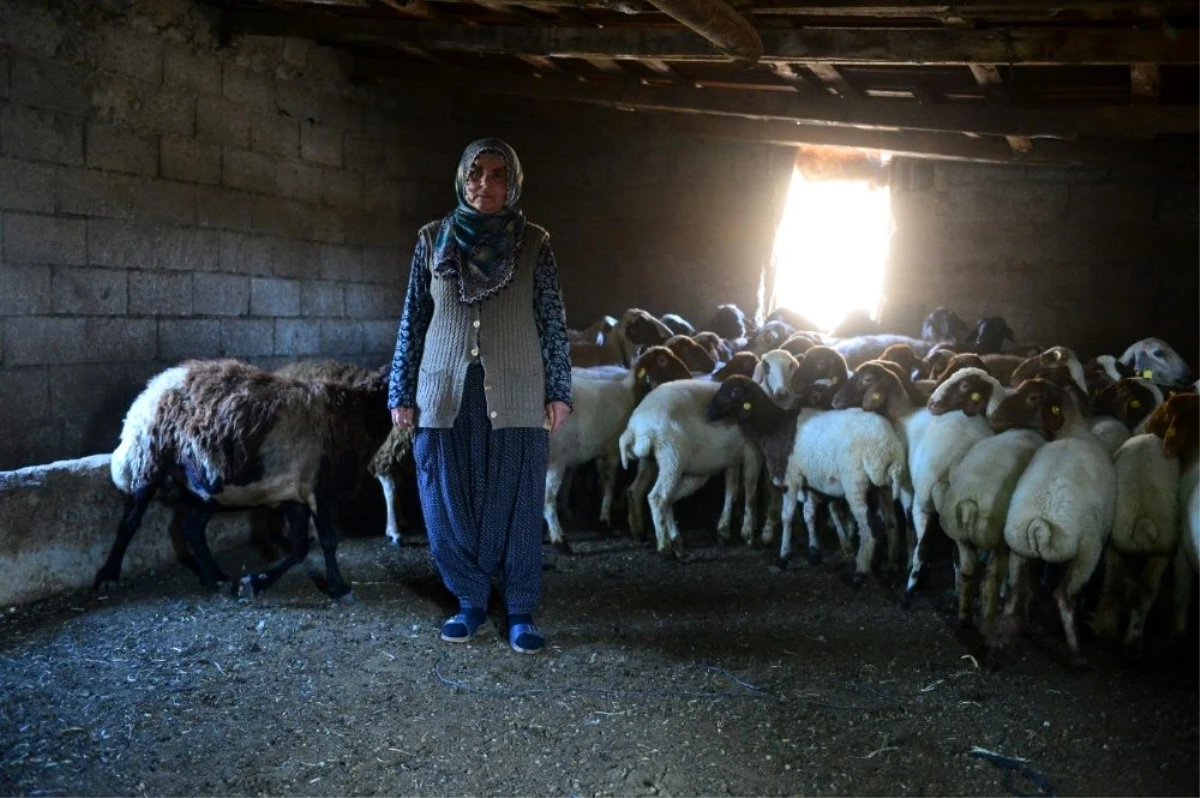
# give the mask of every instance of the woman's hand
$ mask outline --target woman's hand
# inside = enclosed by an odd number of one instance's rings
[[[412,428],[414,423],[415,411],[413,407],[399,407],[390,409],[391,416],[394,426],[404,429]]]
[[[553,401],[546,404],[546,415],[550,433],[556,432],[562,425],[565,421],[568,415],[572,412],[570,407],[565,403],[561,401]]]

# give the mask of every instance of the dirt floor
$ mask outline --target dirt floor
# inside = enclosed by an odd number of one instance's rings
[[[547,550],[545,627],[551,645],[541,656],[517,656],[496,636],[458,647],[437,641],[438,625],[450,609],[421,539],[393,551],[380,536],[343,541],[340,559],[359,601],[335,606],[313,584],[316,555],[259,599],[244,601],[204,594],[195,575],[181,566],[128,580],[107,597],[82,592],[7,611],[0,620],[0,793],[7,795],[635,795],[1196,795],[1199,791],[1195,639],[1182,657],[1156,644],[1134,665],[1085,639],[1094,664],[1083,676],[1067,671],[1061,636],[1051,619],[1038,622],[1013,662],[999,672],[976,666],[972,639],[955,630],[948,562],[936,567],[928,588],[908,611],[899,609],[897,580],[880,578],[854,593],[841,557],[777,572],[763,551],[696,541],[689,563],[666,562],[627,537],[576,533],[573,557]],[[218,557],[232,574],[262,563],[262,553],[249,546]],[[977,747],[1008,758],[993,760],[973,753]]]

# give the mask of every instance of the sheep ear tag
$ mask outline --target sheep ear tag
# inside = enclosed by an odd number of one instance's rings
[[[1050,409],[1052,415],[1059,416],[1062,412],[1060,405],[1053,405]]]
[[[641,379],[646,376],[646,368],[639,368],[636,373],[636,378]]]
[[[752,402],[746,401],[742,406],[743,410],[748,411],[752,410],[753,405]]]
[[[1141,377],[1147,380],[1151,380],[1153,376],[1153,371],[1150,369],[1144,369],[1141,373]]]
[[[1140,400],[1132,399],[1129,403],[1130,409],[1140,409],[1141,405]]]
[[[982,399],[982,395],[978,392],[972,392],[969,397],[972,402],[978,402]]]
[[[870,396],[871,401],[877,403],[881,401],[882,395],[878,392],[873,392]]]

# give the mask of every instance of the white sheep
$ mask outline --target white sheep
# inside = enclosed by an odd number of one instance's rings
[[[1137,375],[1163,385],[1185,385],[1193,381],[1191,371],[1186,362],[1166,341],[1158,338],[1145,338],[1129,346],[1119,358],[1121,363],[1132,368]]]

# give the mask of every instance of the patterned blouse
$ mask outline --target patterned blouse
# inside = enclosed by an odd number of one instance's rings
[[[434,304],[429,291],[431,276],[427,264],[427,249],[424,236],[418,236],[403,311],[393,358],[389,387],[389,408],[416,407],[417,380],[427,332],[433,315]],[[540,339],[545,370],[545,402],[560,401],[571,405],[571,367],[565,315],[556,263],[548,239],[542,243],[534,276],[534,312]]]

